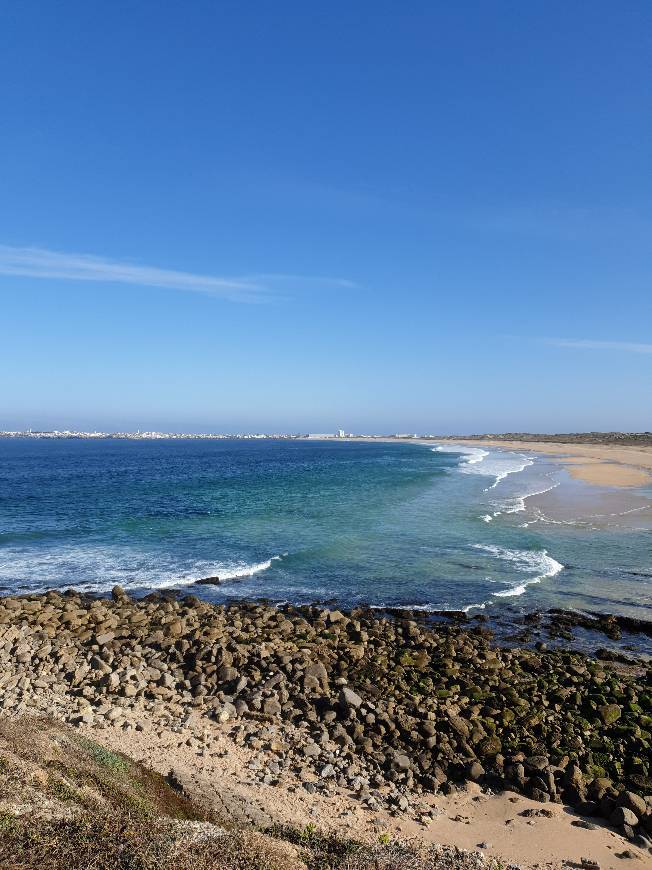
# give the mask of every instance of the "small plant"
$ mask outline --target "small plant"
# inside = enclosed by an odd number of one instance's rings
[[[17,821],[16,817],[10,814],[2,813],[0,815],[0,835],[7,832],[11,831],[16,825]]]
[[[79,797],[78,791],[62,778],[57,777],[49,780],[47,788],[50,793],[59,800],[66,803],[77,802]]]
[[[103,747],[94,741],[86,738],[80,738],[79,742],[83,749],[85,749],[95,762],[115,772],[126,772],[129,768],[129,762],[116,753]]]
[[[314,838],[317,829],[316,824],[311,822],[306,825],[300,834],[300,839],[304,842],[310,842]]]
[[[389,832],[384,832],[379,835],[378,840],[381,845],[386,846],[391,843],[391,836]]]

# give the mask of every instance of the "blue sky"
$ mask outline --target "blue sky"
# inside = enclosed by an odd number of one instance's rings
[[[152,428],[205,431],[466,431],[618,429],[652,429],[652,206],[651,5],[647,2],[305,2],[42,3],[28,1],[0,6],[0,427]]]

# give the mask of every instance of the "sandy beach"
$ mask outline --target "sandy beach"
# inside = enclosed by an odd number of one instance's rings
[[[623,446],[611,444],[559,443],[540,441],[528,441],[493,439],[457,438],[416,438],[412,439],[398,438],[352,438],[342,440],[357,441],[364,440],[372,442],[385,441],[393,443],[415,443],[430,447],[434,443],[494,447],[522,452],[545,454],[565,466],[572,477],[597,486],[620,487],[642,487],[652,482],[652,447],[642,446]]]
[[[101,731],[101,742],[166,775],[172,767],[185,792],[200,804],[225,810],[236,823],[266,826],[274,824],[292,825],[304,829],[313,824],[338,837],[355,837],[373,844],[379,837],[439,844],[480,852],[505,864],[515,863],[524,870],[545,864],[551,870],[581,864],[583,859],[597,862],[601,870],[615,870],[623,865],[622,853],[631,850],[634,867],[643,867],[647,859],[643,850],[633,849],[625,837],[598,818],[589,823],[563,804],[543,804],[508,790],[495,795],[470,782],[452,794],[421,797],[422,808],[432,814],[418,821],[401,812],[370,811],[344,789],[334,787],[330,795],[306,793],[302,779],[288,771],[272,784],[260,784],[254,773],[265,762],[264,753],[256,752],[238,742],[232,727],[220,726],[199,717],[181,730],[162,727],[141,712],[139,731],[110,727]],[[98,736],[94,728],[81,728],[89,738]]]
[[[463,439],[457,439],[459,443],[475,446],[481,445],[492,446],[512,450],[527,451],[544,454],[553,457],[566,466],[572,477],[595,485],[618,487],[633,487],[644,486],[652,482],[652,448],[610,445],[578,444],[562,444],[546,442]]]

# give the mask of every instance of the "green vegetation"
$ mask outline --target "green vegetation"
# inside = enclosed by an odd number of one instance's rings
[[[85,750],[91,757],[95,761],[100,765],[109,769],[115,772],[124,772],[128,771],[130,767],[130,763],[127,759],[91,740],[87,738],[74,736],[81,748]]]

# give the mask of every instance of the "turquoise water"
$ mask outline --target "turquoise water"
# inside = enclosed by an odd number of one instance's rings
[[[652,572],[649,492],[624,495],[571,482],[562,467],[534,454],[449,447],[445,451],[415,444],[294,441],[51,441],[8,439],[0,441],[0,591],[5,593],[71,587],[102,594],[118,583],[138,594],[158,588],[184,588],[213,600],[248,597],[297,602],[323,600],[341,603],[500,612],[501,608],[575,607],[649,617],[652,604]],[[196,579],[220,576],[220,586],[195,585]]]

